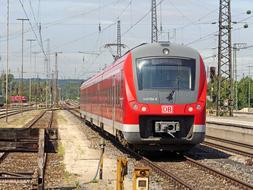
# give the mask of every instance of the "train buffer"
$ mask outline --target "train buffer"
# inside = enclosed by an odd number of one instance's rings
[[[38,153],[38,159],[37,175],[36,179],[37,183],[36,185],[38,189],[44,189],[44,172],[46,160],[46,153],[56,153],[58,145],[57,141],[58,139],[58,130],[54,128],[41,129],[37,128],[2,128],[0,131],[0,152],[8,153],[11,152],[23,152]],[[0,171],[0,179],[7,180],[19,179],[28,180],[34,179],[34,175],[35,171],[28,173],[13,173],[2,171]]]
[[[38,152],[39,150],[39,141],[43,140],[45,145],[44,149],[45,153],[56,153],[57,149],[57,144],[58,134],[57,129],[51,128],[46,129],[32,128],[4,128],[0,129],[0,152]],[[40,136],[41,131],[45,131],[45,135],[44,136]]]

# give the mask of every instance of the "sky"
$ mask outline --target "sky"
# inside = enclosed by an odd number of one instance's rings
[[[55,52],[62,52],[58,54],[59,74],[59,78],[64,79],[86,79],[113,62],[112,54],[115,54],[115,49],[109,49],[104,47],[106,43],[116,43],[116,23],[119,18],[121,25],[122,41],[126,46],[123,53],[141,43],[150,43],[151,29],[151,15],[150,10],[151,4],[151,0],[10,0],[10,27],[9,56],[10,72],[19,78],[21,71],[22,34],[21,25],[21,21],[15,20],[19,18],[29,18],[29,21],[24,21],[24,77],[26,78],[38,76],[44,78],[47,76],[46,71],[45,58],[42,49],[46,53],[50,52],[50,73],[54,70]],[[172,42],[186,45],[198,50],[204,59],[206,66],[217,66],[217,57],[213,57],[217,52],[218,41],[217,37],[218,29],[218,24],[211,24],[218,21],[219,0],[162,0],[161,4],[157,6],[157,10],[159,37],[159,41],[167,41],[168,39]],[[238,24],[233,24],[232,43],[247,43],[247,45],[253,45],[253,13],[247,16],[246,11],[253,9],[253,4],[252,0],[232,0],[232,20]],[[7,0],[0,0],[0,71],[3,72],[6,67],[7,41]],[[253,48],[241,50],[238,53],[238,73],[239,77],[245,76],[249,74],[253,75],[253,66],[251,74],[248,67],[253,65]],[[26,39],[35,39],[36,41],[32,43],[32,58],[30,63],[30,44]],[[41,35],[39,34],[39,23],[41,23]],[[244,29],[243,24],[248,24],[248,28]],[[99,33],[99,24],[102,30]],[[161,1],[157,0],[157,4]]]

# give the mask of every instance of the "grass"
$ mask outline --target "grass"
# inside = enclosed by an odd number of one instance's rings
[[[38,114],[38,111],[27,111],[29,112],[24,112],[23,115],[19,114],[20,115],[9,116],[8,119],[9,117],[8,121],[8,125],[5,121],[5,118],[1,119],[0,122],[0,127],[11,127],[16,128],[16,126],[22,126],[24,125],[32,119]]]
[[[59,143],[58,146],[57,152],[59,156],[63,157],[65,153],[65,150],[63,145],[61,144],[63,143]]]

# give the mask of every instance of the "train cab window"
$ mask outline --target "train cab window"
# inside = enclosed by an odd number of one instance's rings
[[[155,58],[153,59],[141,59],[137,60],[137,72],[138,86],[139,90],[169,89],[192,90],[194,90],[195,86],[195,74],[196,76],[195,67],[195,59],[183,59],[169,58],[171,59],[165,58]]]

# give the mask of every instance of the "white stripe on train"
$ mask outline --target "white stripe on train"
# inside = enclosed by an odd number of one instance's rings
[[[101,123],[103,123],[104,127],[105,130],[114,135],[116,134],[116,129],[117,129],[123,132],[140,132],[139,129],[139,125],[137,124],[124,124],[117,122],[114,121],[97,115],[87,112],[81,111],[82,116],[86,116],[86,120],[91,121],[92,118],[94,124],[98,126],[100,126]],[[206,131],[206,126],[204,125],[193,125],[193,132],[196,133],[205,133]]]

